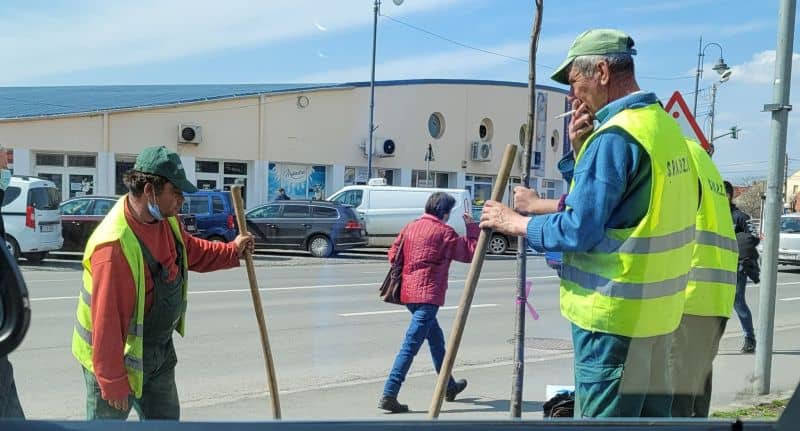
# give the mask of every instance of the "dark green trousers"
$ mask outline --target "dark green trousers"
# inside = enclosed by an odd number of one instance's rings
[[[175,369],[177,359],[171,339],[168,344],[161,346],[144,345],[144,380],[142,398],[136,399],[133,395],[129,395],[129,407],[127,411],[117,410],[101,397],[101,392],[94,374],[83,368],[87,393],[86,404],[87,420],[127,420],[132,407],[142,420],[180,420],[180,406],[175,379]]]

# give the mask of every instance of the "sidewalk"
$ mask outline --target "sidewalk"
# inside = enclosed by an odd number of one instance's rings
[[[377,404],[384,383],[382,378],[314,390],[306,390],[280,395],[284,419],[385,419],[422,420],[426,418],[436,381],[431,371],[411,375],[405,383],[399,398],[401,402],[409,404],[412,413],[400,415],[388,415],[377,409]],[[440,418],[453,420],[474,419],[504,419],[509,417],[509,402],[512,383],[512,365],[505,363],[480,365],[456,369],[454,373],[457,378],[468,378],[469,386],[456,402],[443,404]],[[752,395],[752,379],[755,356],[739,354],[742,334],[729,330],[720,347],[720,354],[715,364],[713,410],[751,403],[764,398]],[[571,353],[554,351],[526,363],[524,393],[523,419],[541,419],[546,385],[572,384],[572,364]],[[772,371],[772,393],[791,393],[800,379],[800,324],[775,328],[775,352]],[[265,396],[206,406],[184,405],[182,416],[183,420],[267,420],[271,418],[269,401]],[[423,348],[412,371],[430,367],[427,349]]]

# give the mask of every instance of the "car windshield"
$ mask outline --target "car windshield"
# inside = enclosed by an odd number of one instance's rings
[[[0,358],[0,418],[16,416],[69,428],[98,418],[95,428],[168,427],[175,421],[206,430],[222,422],[253,429],[281,414],[282,426],[312,429],[306,420],[361,431],[338,421],[380,421],[390,431],[427,431],[429,415],[443,419],[434,426],[457,429],[570,427],[560,419],[619,419],[645,429],[654,421],[675,421],[679,428],[703,428],[707,416],[744,426],[780,415],[800,379],[800,211],[800,80],[796,0],[585,0],[569,1],[533,0],[0,0],[0,189],[4,189],[0,243],[17,262],[30,288],[31,329],[16,350]],[[752,235],[731,236],[729,220],[741,231],[749,216]],[[763,234],[766,218],[771,229],[781,213],[781,235]]]
[[[781,220],[780,231],[784,233],[796,233],[800,232],[800,217],[782,217]]]

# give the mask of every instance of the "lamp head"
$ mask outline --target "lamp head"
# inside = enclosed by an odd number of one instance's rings
[[[722,57],[720,57],[717,63],[713,66],[712,70],[716,71],[717,73],[721,75],[725,72],[730,70],[730,67],[727,65]]]

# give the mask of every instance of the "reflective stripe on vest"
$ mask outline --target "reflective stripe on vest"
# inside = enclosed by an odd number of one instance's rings
[[[580,253],[564,252],[561,289],[561,311],[566,318],[579,327],[588,330],[632,337],[649,337],[670,333],[676,329],[682,316],[686,289],[690,276],[692,253],[694,248],[696,204],[687,205],[687,201],[697,202],[697,177],[678,124],[657,103],[645,107],[623,110],[607,121],[587,139],[576,159],[576,172],[581,165],[584,152],[590,147],[598,134],[611,127],[621,128],[640,144],[651,160],[652,174],[649,206],[647,212],[637,226],[623,229],[606,229],[603,239],[589,252]]]
[[[91,235],[86,247],[83,258],[83,285],[80,290],[75,325],[72,338],[72,352],[81,365],[89,371],[94,373],[93,360],[92,335],[93,328],[91,310],[93,282],[91,272],[91,257],[95,249],[102,244],[118,241],[131,271],[136,291],[136,304],[125,342],[123,359],[128,375],[128,379],[132,392],[137,398],[141,398],[143,383],[143,354],[145,287],[145,266],[140,244],[127,223],[124,213],[127,195],[118,200],[118,201]],[[171,217],[166,220],[179,242],[175,245],[183,248],[184,257],[187,255],[179,223],[175,217]],[[180,319],[177,331],[183,336],[185,328],[185,314]],[[185,278],[182,288],[184,303],[187,299],[188,282]],[[184,274],[188,269],[188,259],[184,259]]]
[[[696,217],[697,234],[692,260],[693,269],[687,286],[684,314],[699,316],[730,317],[734,302],[738,260],[738,246],[735,237],[732,218],[722,178],[712,160],[700,145],[690,140],[685,140],[701,183],[701,201]]]

